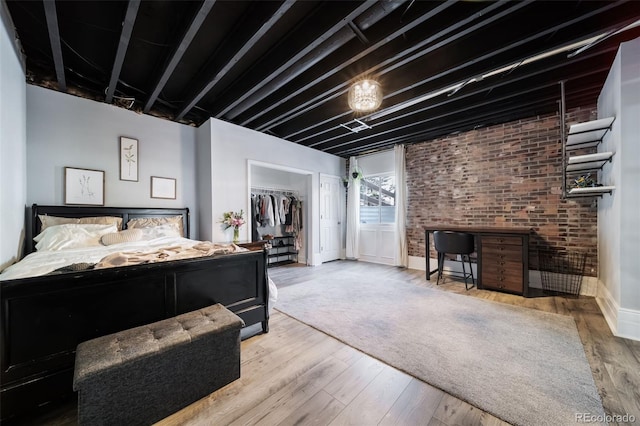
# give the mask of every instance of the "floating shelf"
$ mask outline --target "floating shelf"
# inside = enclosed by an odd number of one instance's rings
[[[583,196],[594,196],[601,195],[606,193],[611,194],[615,187],[613,186],[600,186],[598,187],[583,187],[573,188],[568,192],[568,196],[578,197]]]
[[[576,172],[594,170],[600,170],[613,156],[613,152],[600,152],[598,153],[569,157],[566,169],[567,172]]]
[[[597,146],[602,140],[604,136],[611,127],[612,124],[615,120],[615,116],[573,125],[570,128],[566,143],[566,148],[571,149],[584,148]]]

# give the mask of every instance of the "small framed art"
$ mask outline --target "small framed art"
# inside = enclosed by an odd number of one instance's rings
[[[176,199],[176,179],[163,177],[151,176],[151,198]]]
[[[65,167],[64,171],[65,185],[65,192],[64,194],[65,204],[72,205],[104,205],[104,180],[105,172],[98,170],[84,169],[69,167]]]
[[[120,137],[120,180],[129,181],[138,181],[138,163],[139,159],[138,152],[138,140],[136,139],[125,137]]]

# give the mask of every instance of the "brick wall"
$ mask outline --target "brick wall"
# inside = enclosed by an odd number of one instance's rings
[[[584,251],[588,253],[585,275],[595,275],[597,270],[597,197],[562,199],[562,172],[560,122],[558,113],[553,115],[539,116],[410,145],[406,149],[406,160],[408,195],[407,239],[410,256],[425,257],[425,241],[423,229],[427,225],[530,227],[533,231],[530,242],[530,269],[537,269],[537,250],[549,248],[570,252]],[[567,114],[567,126],[597,118],[593,106],[570,110]],[[431,257],[436,258],[432,248]]]

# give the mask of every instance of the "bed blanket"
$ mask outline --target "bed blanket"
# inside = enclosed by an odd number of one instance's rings
[[[191,246],[183,245],[175,245],[167,247],[161,247],[153,251],[143,251],[121,252],[113,253],[102,258],[93,268],[96,269],[125,266],[177,260],[215,255],[216,254],[225,254],[249,251],[248,249],[232,244],[222,244],[205,241]]]

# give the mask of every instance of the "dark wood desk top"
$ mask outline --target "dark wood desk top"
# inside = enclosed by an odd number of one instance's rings
[[[489,234],[493,233],[502,234],[517,234],[519,235],[531,233],[531,228],[521,227],[489,227],[467,226],[458,226],[436,225],[423,227],[427,232],[440,231],[445,231],[464,232],[478,234]]]

